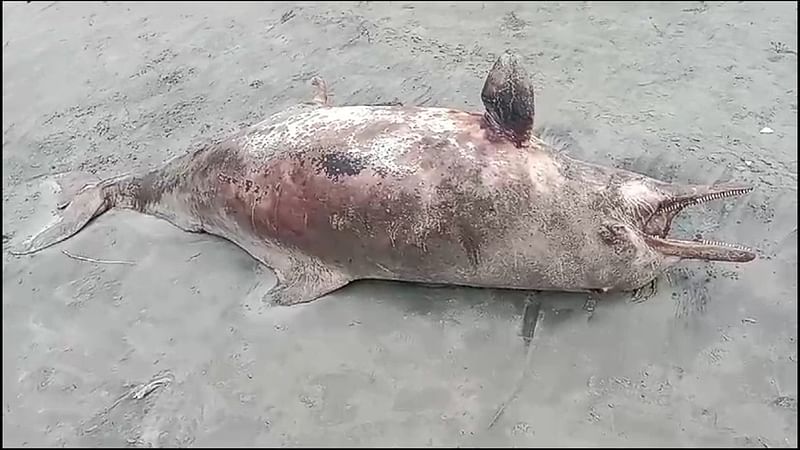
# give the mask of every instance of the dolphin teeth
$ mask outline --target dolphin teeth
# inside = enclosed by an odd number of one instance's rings
[[[726,243],[724,242],[708,240],[700,240],[699,242],[705,245],[719,246],[724,247],[731,248],[742,251],[752,252],[752,249],[742,245]]]
[[[705,202],[719,199],[723,198],[736,196],[744,194],[750,191],[752,189],[746,188],[744,189],[738,189],[725,192],[721,192],[710,194],[705,195],[689,200],[689,202],[693,204],[697,204]]]
[[[706,202],[724,198],[742,195],[752,190],[752,188],[745,188],[741,189],[737,189],[729,191],[703,195],[701,196],[681,201],[672,202],[656,211],[661,212],[668,213],[685,207],[691,205],[698,205]]]

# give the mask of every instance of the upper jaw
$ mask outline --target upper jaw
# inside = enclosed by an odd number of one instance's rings
[[[642,229],[645,240],[651,247],[666,256],[677,257],[681,259],[696,259],[712,261],[741,262],[749,262],[756,258],[756,253],[742,245],[703,240],[691,240],[671,239],[667,237],[672,221],[679,212],[688,206],[695,205],[718,199],[743,195],[752,191],[752,187],[735,184],[721,184],[714,186],[704,186],[700,185],[684,186],[667,185],[665,192],[665,198],[656,205],[655,209],[644,222]]]
[[[690,205],[695,205],[718,199],[743,195],[752,191],[753,187],[736,184],[722,184],[714,186],[688,186],[679,188],[670,193],[669,197],[660,203],[659,208],[667,211],[680,210]]]

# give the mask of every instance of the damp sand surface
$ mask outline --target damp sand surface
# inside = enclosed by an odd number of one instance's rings
[[[360,281],[315,303],[289,308],[268,308],[260,300],[275,278],[232,244],[211,236],[185,233],[158,219],[126,211],[107,213],[71,240],[30,257],[3,256],[3,446],[59,446],[678,446],[796,447],[797,443],[797,9],[791,2],[569,3],[405,3],[399,2],[202,4],[20,2],[3,4],[3,247],[20,242],[47,222],[56,200],[48,186],[49,174],[81,169],[103,176],[151,168],[205,141],[236,130],[310,96],[309,80],[316,74],[326,78],[339,105],[390,102],[481,110],[479,91],[495,57],[507,47],[519,51],[537,86],[537,123],[567,128],[579,145],[570,151],[585,160],[632,169],[664,180],[703,183],[731,180],[754,184],[756,191],[737,201],[713,202],[681,215],[674,234],[743,243],[759,250],[760,258],[747,265],[688,263],[671,270],[648,300],[637,304],[625,295],[608,296],[593,305],[583,295],[541,294],[539,316],[528,314],[526,293]],[[112,264],[78,260],[72,256],[133,263]],[[529,344],[521,336],[538,323]]]

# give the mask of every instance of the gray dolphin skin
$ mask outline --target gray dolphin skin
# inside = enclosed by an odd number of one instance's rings
[[[110,208],[126,208],[165,219],[185,231],[209,233],[231,241],[276,273],[278,283],[264,298],[285,306],[312,301],[359,279],[370,279],[542,291],[598,292],[635,290],[651,282],[670,266],[687,259],[740,263],[752,261],[756,253],[739,245],[669,237],[672,220],[685,208],[712,200],[746,194],[752,187],[733,184],[693,185],[667,183],[634,172],[579,161],[534,132],[534,86],[516,55],[505,51],[489,71],[481,95],[486,111],[477,113],[448,108],[393,105],[337,106],[330,104],[327,85],[321,78],[314,79],[314,100],[299,103],[223,140],[176,158],[149,172],[90,181],[76,173],[57,181],[65,200],[55,212],[57,220],[12,253],[31,254],[68,239]]]

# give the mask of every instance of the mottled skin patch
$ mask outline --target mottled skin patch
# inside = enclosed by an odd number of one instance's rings
[[[358,175],[366,166],[364,160],[357,156],[353,156],[343,152],[338,152],[334,150],[323,155],[316,161],[319,167],[324,170],[325,174],[330,178],[337,180],[342,177]]]
[[[131,175],[103,182],[79,194],[65,210],[63,223],[36,236],[29,245],[30,253],[65,239],[111,206],[125,207],[161,217],[186,230],[207,232],[228,239],[277,272],[279,284],[269,296],[280,304],[310,302],[357,279],[380,279],[502,288],[572,291],[633,290],[648,283],[681,256],[723,260],[746,260],[750,255],[697,244],[688,254],[685,243],[655,239],[665,235],[675,214],[698,195],[714,191],[708,187],[671,185],[628,171],[594,165],[571,158],[562,149],[532,135],[533,99],[503,95],[504,91],[527,92],[519,78],[508,78],[513,87],[497,86],[504,78],[493,71],[486,81],[498,95],[484,92],[484,100],[496,96],[484,115],[450,109],[400,106],[331,106],[325,83],[317,79],[315,100],[281,112],[229,138],[173,160],[144,175]],[[506,71],[508,60],[502,60],[495,67]]]

